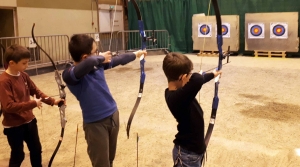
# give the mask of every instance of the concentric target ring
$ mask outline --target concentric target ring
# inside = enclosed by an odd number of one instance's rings
[[[261,26],[259,25],[253,25],[250,29],[250,33],[254,36],[260,36],[261,35],[263,31]]]
[[[206,35],[210,33],[210,27],[206,24],[202,24],[204,25],[200,26],[199,31],[202,35]]]
[[[277,36],[281,36],[285,34],[286,30],[284,26],[279,24],[278,24],[274,26],[273,29],[273,34]]]
[[[222,35],[224,35],[228,34],[229,30],[227,26],[226,25],[222,25]]]

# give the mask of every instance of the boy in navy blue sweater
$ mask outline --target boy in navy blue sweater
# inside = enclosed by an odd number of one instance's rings
[[[69,51],[74,61],[74,65],[64,70],[63,75],[63,79],[72,93],[77,99],[79,101],[83,117],[83,127],[88,147],[88,153],[93,167],[112,167],[112,166],[116,151],[117,139],[119,128],[119,112],[115,101],[110,92],[104,76],[104,70],[112,68],[119,65],[124,65],[148,53],[145,51],[139,51],[132,53],[127,53],[112,57],[110,51],[105,52],[98,55],[97,51],[97,47],[94,39],[86,35],[73,35],[69,43]]]

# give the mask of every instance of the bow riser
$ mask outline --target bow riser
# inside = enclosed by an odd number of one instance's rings
[[[144,25],[142,20],[138,20],[139,29],[139,33],[142,41],[141,42],[141,50],[144,50],[146,47],[146,35],[144,29]],[[145,78],[144,65],[145,61],[144,56],[143,54],[140,59],[141,76],[140,80],[142,84],[143,83],[145,82]]]

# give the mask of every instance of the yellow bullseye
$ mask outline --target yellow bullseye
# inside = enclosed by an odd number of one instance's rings
[[[281,28],[277,28],[276,31],[277,33],[281,33],[282,31],[282,29]]]

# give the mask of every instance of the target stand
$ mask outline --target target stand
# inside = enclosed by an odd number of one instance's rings
[[[214,57],[219,56],[219,52],[217,51],[201,51],[196,55],[199,56]]]
[[[257,57],[267,57],[271,58],[272,57],[277,57],[286,58],[286,51],[262,51],[254,50],[254,56]]]

